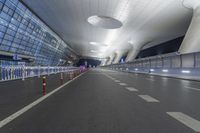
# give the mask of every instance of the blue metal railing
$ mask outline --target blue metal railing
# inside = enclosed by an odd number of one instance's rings
[[[130,72],[147,73],[157,74],[162,75],[166,75],[171,76],[169,75],[184,76],[188,76],[195,77],[200,79],[200,52],[197,53],[183,54],[172,53],[163,55],[149,57],[145,58],[137,59],[131,62],[118,64],[113,64],[105,66],[102,67],[105,68],[117,70]]]

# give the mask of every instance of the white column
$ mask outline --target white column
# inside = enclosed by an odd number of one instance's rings
[[[109,58],[109,62],[108,60],[107,65],[108,65],[112,64],[114,57],[115,57],[113,53]]]
[[[116,51],[116,56],[113,62],[113,64],[116,64],[120,62],[120,60],[122,57],[124,53],[124,51],[118,51],[117,53]]]
[[[127,57],[126,58],[126,62],[130,62],[134,60],[140,51],[141,50],[133,47],[129,50]]]
[[[179,53],[182,54],[188,53],[199,52],[200,50],[200,0],[184,0],[183,4],[188,8],[194,9],[193,10],[193,17],[190,25],[188,30],[182,43],[179,49]]]
[[[101,65],[99,66],[103,66],[106,65],[108,59],[104,59],[102,60],[101,61]]]

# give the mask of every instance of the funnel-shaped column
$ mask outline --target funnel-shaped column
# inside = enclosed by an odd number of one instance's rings
[[[111,65],[113,62],[114,57],[115,57],[113,53],[109,58],[108,63],[107,61],[107,65]]]
[[[133,47],[129,50],[126,60],[126,62],[130,62],[134,60],[140,51],[140,49],[137,49]]]
[[[106,63],[108,59],[105,59],[101,60],[101,65],[99,66],[103,66],[107,64]]]
[[[113,64],[116,64],[120,62],[120,60],[122,57],[124,53],[124,51],[119,51],[115,53],[117,54],[116,55],[115,58],[113,62]]]
[[[108,57],[105,62],[105,65],[108,65],[110,58]]]
[[[186,0],[182,3],[187,7],[193,9],[193,15],[191,23],[188,30],[182,43],[179,50],[180,54],[191,53],[195,52],[199,52],[200,50],[200,36],[199,38],[200,34],[200,0]]]
[[[126,62],[130,62],[134,60],[140,51],[142,47],[146,44],[150,43],[152,41],[143,41],[139,42],[131,44],[130,49],[127,56],[126,61]]]

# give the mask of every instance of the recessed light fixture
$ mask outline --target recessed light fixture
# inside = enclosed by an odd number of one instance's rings
[[[154,69],[150,69],[151,73],[152,72],[156,71]]]
[[[98,43],[96,42],[90,42],[91,45],[98,45]]]
[[[99,27],[105,29],[116,29],[121,28],[123,24],[118,20],[114,18],[107,16],[100,16],[97,15],[89,17],[87,21],[94,26]]]
[[[186,73],[187,74],[191,73],[191,71],[187,70],[182,70],[182,73]]]
[[[98,52],[96,50],[92,50],[89,52],[96,53]]]
[[[91,45],[98,46],[108,46],[108,44],[96,42],[90,42]]]
[[[166,69],[161,70],[164,72],[168,72],[168,70]]]

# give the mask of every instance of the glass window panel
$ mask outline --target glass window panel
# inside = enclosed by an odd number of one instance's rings
[[[25,11],[26,9],[26,7],[20,2],[19,1],[18,5],[17,5],[20,10]]]
[[[5,33],[1,32],[0,33],[0,38],[3,38]]]
[[[1,12],[3,8],[3,3],[1,1],[0,3],[0,8]]]
[[[7,28],[4,26],[0,25],[0,30],[1,32],[5,32]]]
[[[8,51],[9,49],[9,47],[5,45],[1,45],[0,48],[0,49],[4,51]]]
[[[9,10],[8,6],[4,5],[3,10],[1,10],[5,13],[7,13]]]
[[[20,22],[15,19],[12,18],[11,21],[12,24],[18,27],[20,24]]]
[[[11,0],[11,2],[15,5],[17,5],[19,1],[17,0]]]
[[[11,16],[10,16],[4,12],[1,12],[0,17],[6,21],[9,22],[11,18]]]
[[[14,54],[17,50],[17,48],[13,47],[12,46],[9,50],[10,52],[14,52]]]
[[[9,9],[8,14],[11,16],[13,16],[14,11],[11,9]]]
[[[7,21],[1,17],[0,18],[0,24],[4,26],[8,26],[8,21]],[[3,14],[3,13],[2,12],[2,14]]]
[[[6,1],[4,0],[0,0],[0,2],[4,3]]]
[[[5,5],[7,5],[10,9],[15,10],[15,6],[10,0],[6,0]]]

